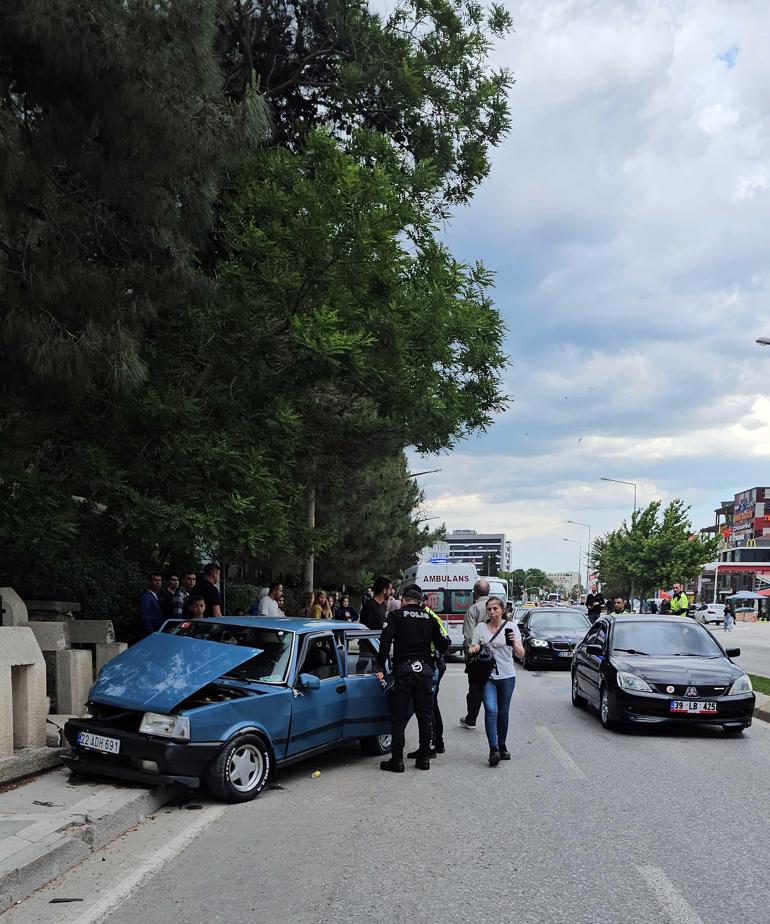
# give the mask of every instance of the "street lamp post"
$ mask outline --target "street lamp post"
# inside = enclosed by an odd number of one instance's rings
[[[599,481],[600,480],[607,482],[610,482],[624,484],[634,487],[634,505],[633,509],[634,515],[637,510],[637,483],[616,479],[605,477],[600,477]]]
[[[633,513],[635,516],[637,509],[637,483],[605,477],[600,477],[601,481],[625,484],[634,487],[634,506]],[[630,604],[633,612],[634,587],[633,580],[632,580],[630,592],[631,600]],[[633,516],[632,518],[632,524],[633,522]]]
[[[573,525],[578,525],[587,528],[588,532],[588,550],[586,560],[586,582],[585,589],[586,595],[589,591],[590,565],[591,539],[591,525],[589,524],[582,523],[578,521],[567,520],[566,522]]]
[[[578,573],[579,582],[582,570],[582,541],[567,538],[563,538],[563,541],[574,543],[579,545]]]

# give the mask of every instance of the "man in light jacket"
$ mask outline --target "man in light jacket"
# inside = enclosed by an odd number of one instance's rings
[[[489,582],[481,578],[473,587],[474,602],[468,609],[465,616],[463,625],[464,649],[466,658],[471,644],[474,630],[477,624],[486,620],[486,604],[490,591]],[[467,706],[467,713],[460,720],[460,725],[465,728],[474,729],[482,701],[482,693],[484,684],[472,683],[469,678],[469,688],[466,700]]]

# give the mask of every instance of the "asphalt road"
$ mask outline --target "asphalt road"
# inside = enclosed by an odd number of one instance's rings
[[[723,629],[712,624],[709,628],[724,647],[741,647],[741,656],[734,660],[746,671],[770,678],[770,623],[766,622],[747,623],[743,622],[735,622],[733,631],[725,633]]]
[[[362,757],[354,746],[292,768],[281,775],[282,789],[269,791],[246,806],[222,807],[208,799],[194,798],[195,809],[168,808],[4,916],[2,924],[93,924],[157,924],[180,920],[195,922],[406,922],[524,922],[717,924],[768,921],[767,858],[769,821],[770,726],[758,721],[740,738],[725,737],[720,730],[605,732],[594,715],[571,707],[567,672],[528,674],[520,669],[512,707],[511,762],[489,769],[483,732],[458,727],[466,682],[460,665],[451,665],[442,688],[447,750],[426,773],[409,766],[403,776],[381,773],[377,759]],[[75,904],[48,904],[55,897],[84,897]],[[408,744],[417,737],[412,722]]]

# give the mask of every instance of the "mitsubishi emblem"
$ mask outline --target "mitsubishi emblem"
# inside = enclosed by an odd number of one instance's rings
[[[686,687],[685,696],[690,697],[696,697],[698,694],[697,688],[693,686]]]

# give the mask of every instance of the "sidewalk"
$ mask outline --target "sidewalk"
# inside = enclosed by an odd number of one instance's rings
[[[127,831],[183,791],[182,787],[159,787],[154,789],[73,778],[70,783],[70,771],[60,767],[21,783],[0,787],[0,913]]]

